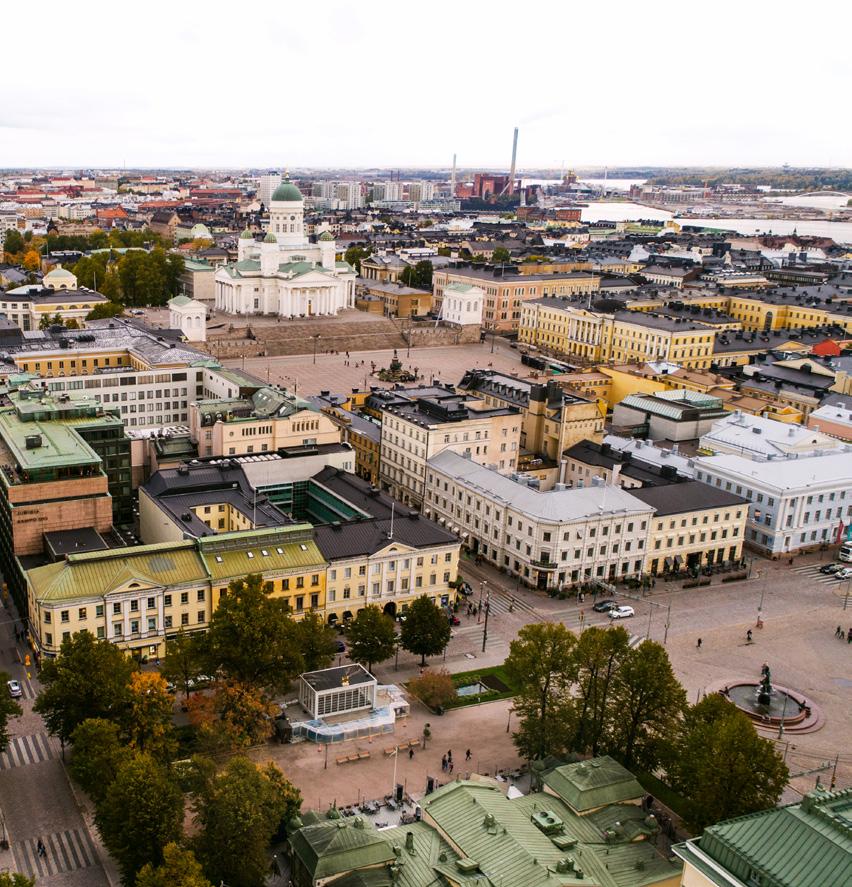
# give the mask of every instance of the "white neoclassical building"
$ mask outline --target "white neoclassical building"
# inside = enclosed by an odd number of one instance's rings
[[[309,243],[304,232],[304,208],[302,195],[286,176],[271,196],[269,230],[260,244],[246,231],[242,232],[238,244],[238,262],[220,266],[215,273],[215,306],[217,310],[235,314],[263,314],[290,317],[317,315],[333,315],[345,308],[354,306],[355,271],[348,263],[336,261],[335,238],[328,232],[323,233],[315,244]]]

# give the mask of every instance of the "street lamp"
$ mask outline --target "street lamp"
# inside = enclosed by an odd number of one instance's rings
[[[313,363],[316,364],[317,343],[321,336],[320,334],[316,334],[311,336],[313,343]]]
[[[484,588],[487,584],[487,580],[480,580],[480,593],[479,602],[477,608],[477,625],[481,620],[481,615],[483,599]]]
[[[488,624],[488,620],[490,609],[490,593],[486,596],[485,607],[485,618],[483,636],[482,649],[483,654],[486,648]]]

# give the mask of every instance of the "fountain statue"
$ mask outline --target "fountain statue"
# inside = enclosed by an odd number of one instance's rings
[[[759,705],[766,706],[770,705],[773,688],[771,682],[771,673],[768,665],[764,664],[761,671],[762,676],[757,692],[757,700]]]

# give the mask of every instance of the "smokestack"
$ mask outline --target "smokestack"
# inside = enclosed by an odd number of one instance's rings
[[[456,162],[457,156],[454,152],[453,159],[451,178],[451,193],[450,198],[453,199],[455,198],[456,184]]]
[[[512,156],[508,187],[508,193],[510,197],[514,192],[515,181],[516,161],[518,134],[518,129],[516,126],[514,130]]]

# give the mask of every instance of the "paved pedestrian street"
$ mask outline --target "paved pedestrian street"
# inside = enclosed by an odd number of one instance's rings
[[[58,739],[43,733],[30,736],[19,736],[11,738],[7,749],[0,756],[0,771],[15,767],[38,763],[53,758],[58,758],[61,753],[61,746]]]
[[[96,853],[90,838],[84,829],[72,829],[40,837],[45,846],[45,855],[40,857],[38,853],[38,838],[32,838],[15,843],[12,847],[16,870],[31,877],[36,877],[41,884],[41,878],[87,868],[98,865]]]

